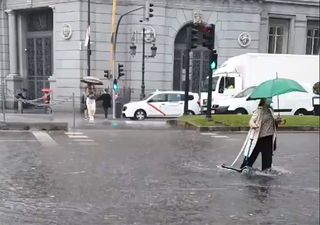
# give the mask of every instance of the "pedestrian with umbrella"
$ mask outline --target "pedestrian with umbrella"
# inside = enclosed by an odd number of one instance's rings
[[[223,166],[226,168],[234,169],[233,166],[243,151],[244,159],[239,171],[241,171],[247,167],[252,167],[260,152],[262,155],[262,171],[271,169],[272,163],[273,152],[276,148],[276,133],[277,127],[282,121],[279,113],[277,118],[274,118],[274,112],[271,107],[272,97],[277,96],[277,105],[279,110],[279,95],[291,92],[307,92],[300,84],[293,80],[290,79],[278,78],[270,80],[261,83],[246,100],[260,100],[257,110],[253,114],[249,123],[250,129],[243,145],[238,155],[231,166]]]
[[[81,82],[83,82],[87,84],[86,91],[86,102],[87,110],[89,118],[89,122],[94,122],[94,118],[96,110],[96,92],[94,84],[95,85],[103,85],[103,82],[98,78],[90,76],[89,76],[81,79]]]

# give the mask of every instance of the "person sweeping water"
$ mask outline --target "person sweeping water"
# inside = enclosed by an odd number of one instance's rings
[[[262,98],[259,104],[257,110],[253,114],[251,118],[249,123],[250,129],[248,133],[247,137],[241,150],[244,152],[244,158],[239,170],[242,170],[246,167],[252,167],[258,156],[260,152],[262,156],[262,171],[266,170],[271,169],[272,163],[273,151],[276,150],[276,130],[278,126],[282,121],[280,117],[274,118],[274,114],[273,110],[270,106],[272,102],[271,98]]]
[[[274,115],[273,110],[270,105],[272,102],[272,97],[277,96],[277,108],[279,111],[279,95],[280,95],[292,92],[307,92],[299,83],[293,80],[284,78],[279,78],[277,74],[275,79],[268,80],[263,82],[257,86],[247,99],[247,101],[254,100],[260,100],[257,110],[253,114],[249,123],[250,129],[243,145],[239,153],[231,165],[229,166],[222,164],[222,168],[230,169],[239,172],[243,172],[247,168],[251,168],[259,154],[261,151],[262,159],[262,170],[267,170],[272,168],[272,162],[273,152],[276,148],[276,130],[278,125],[283,122],[286,123],[280,117],[280,112],[275,120],[273,116]],[[233,167],[243,152],[244,158],[239,170]]]

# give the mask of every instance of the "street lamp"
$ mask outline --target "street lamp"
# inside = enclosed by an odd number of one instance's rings
[[[155,57],[157,52],[157,47],[155,46],[154,39],[150,50],[151,48],[151,55],[145,55],[145,42],[146,42],[145,38],[146,34],[146,30],[145,27],[143,27],[142,32],[142,72],[141,89],[140,100],[142,100],[145,96],[145,58],[153,58]],[[132,57],[135,56],[136,52],[136,45],[133,43],[131,43],[130,48],[129,46],[130,50],[129,53]]]

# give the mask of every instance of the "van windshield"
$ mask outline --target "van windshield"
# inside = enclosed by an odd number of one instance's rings
[[[212,91],[215,91],[219,77],[220,76],[216,76],[212,78]],[[203,92],[207,92],[208,90],[208,76],[206,80],[205,80],[201,91]]]
[[[256,86],[251,86],[253,87],[250,87],[240,92],[236,95],[235,94],[234,98],[240,98],[247,97],[249,95],[255,90]]]

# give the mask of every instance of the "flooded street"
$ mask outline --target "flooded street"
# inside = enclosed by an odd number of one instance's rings
[[[238,153],[245,138],[245,133],[202,133],[166,129],[158,130],[113,129],[103,130],[91,129],[72,134],[60,132],[44,133],[5,131],[0,131],[0,224],[21,225],[103,225],[231,225],[254,225],[258,224],[265,225],[315,225],[319,224],[319,142],[318,133],[280,133],[278,139],[278,149],[274,155],[274,174],[259,173],[249,176],[221,168],[222,163],[231,164]],[[260,156],[255,164],[255,168],[260,168]]]

